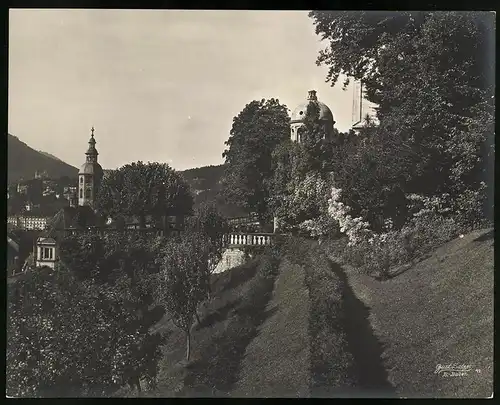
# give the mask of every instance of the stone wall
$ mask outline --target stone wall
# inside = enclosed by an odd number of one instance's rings
[[[235,248],[229,248],[224,251],[221,261],[217,265],[213,273],[220,273],[228,270],[234,267],[244,264],[246,259],[244,253],[241,249]]]

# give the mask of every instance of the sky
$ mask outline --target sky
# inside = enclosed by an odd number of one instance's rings
[[[90,129],[94,125],[100,164],[106,169],[113,169],[137,160],[164,162],[179,170],[223,163],[222,155],[234,117],[251,101],[274,97],[292,109],[306,99],[308,90],[315,89],[319,100],[327,104],[332,111],[339,131],[346,131],[352,124],[353,89],[342,90],[342,80],[333,88],[326,81],[327,68],[315,64],[319,50],[326,46],[315,33],[313,22],[304,11],[289,11],[103,10],[11,9],[9,19],[9,132],[33,148],[48,152],[77,167],[84,163]]]

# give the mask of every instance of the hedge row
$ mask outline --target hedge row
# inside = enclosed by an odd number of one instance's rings
[[[310,304],[309,327],[311,358],[310,392],[312,397],[336,397],[348,395],[358,383],[354,367],[354,359],[349,349],[344,323],[345,317],[343,295],[343,282],[335,273],[331,271],[329,261],[316,243],[305,239],[295,238],[289,240],[286,251],[291,260],[304,267],[306,284],[309,290]]]

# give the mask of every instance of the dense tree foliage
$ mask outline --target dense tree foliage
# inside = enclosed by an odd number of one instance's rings
[[[97,195],[97,209],[100,214],[115,219],[126,217],[134,217],[139,219],[140,223],[144,224],[146,216],[150,215],[160,223],[163,217],[171,215],[187,215],[192,212],[193,198],[187,184],[178,173],[166,164],[154,163],[145,164],[140,162],[128,164],[116,170],[110,172],[103,180]]]
[[[266,182],[272,175],[272,152],[277,145],[289,137],[289,119],[286,106],[281,104],[275,98],[270,100],[252,101],[233,119],[233,123],[229,138],[225,143],[228,149],[224,151],[225,165],[224,184],[223,191],[227,202],[238,204],[250,212],[256,212],[262,220],[268,221],[268,208],[267,204],[269,192]]]
[[[424,195],[449,194],[453,210],[460,211],[463,219],[475,220],[485,194],[485,181],[490,181],[493,150],[493,39],[494,18],[491,13],[443,12],[323,12],[315,11],[310,13],[316,26],[316,32],[328,41],[329,47],[320,53],[317,63],[329,66],[328,80],[334,85],[341,74],[362,80],[368,99],[378,105],[377,115],[381,125],[369,134],[359,134],[363,141],[356,149],[343,152],[346,158],[335,170],[337,179],[351,205],[364,214],[402,218],[407,195],[416,193]]]
[[[269,180],[270,198],[269,205],[275,215],[280,219],[282,230],[300,231],[307,231],[311,226],[311,221],[329,224],[327,212],[327,202],[331,180],[331,172],[334,167],[333,160],[338,146],[348,134],[340,134],[337,130],[329,131],[319,119],[319,109],[316,103],[310,102],[307,108],[304,124],[300,129],[300,142],[296,143],[289,140],[282,142],[273,152],[273,177]]]
[[[154,384],[161,337],[150,333],[150,328],[161,319],[164,313],[163,307],[154,301],[156,275],[160,272],[158,260],[162,246],[165,242],[165,238],[134,234],[113,233],[103,236],[87,233],[65,239],[61,245],[61,270],[73,273],[79,282],[89,283],[105,297],[107,305],[119,311],[123,311],[123,316],[115,318],[134,340],[128,343],[127,351],[122,351],[120,356],[127,359],[115,364],[120,372],[114,383],[127,383],[141,389],[139,380],[144,377]]]
[[[331,171],[332,167],[333,150],[336,142],[338,141],[339,133],[335,128],[331,133],[329,129],[325,128],[325,124],[319,118],[320,113],[319,106],[313,102],[309,102],[304,120],[304,125],[300,128],[301,134],[301,145],[304,151],[304,166],[310,171],[321,173],[325,173]]]
[[[108,395],[115,387],[116,379],[125,377],[119,370],[112,370],[113,358],[120,354],[129,350],[129,345],[119,338],[127,336],[123,320],[126,312],[111,305],[104,293],[90,284],[78,282],[70,272],[61,272],[46,268],[37,268],[23,276],[9,287],[8,296],[7,349],[7,394],[13,396],[65,396]]]

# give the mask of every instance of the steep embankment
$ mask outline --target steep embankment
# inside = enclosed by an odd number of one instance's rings
[[[239,379],[246,348],[259,332],[260,325],[272,314],[265,309],[272,296],[279,260],[271,251],[242,265],[223,273],[214,275],[212,279],[212,299],[201,310],[201,324],[195,325],[192,331],[192,349],[190,362],[185,361],[185,336],[167,317],[158,324],[155,331],[163,333],[166,339],[163,358],[159,364],[158,389],[145,395],[158,397],[181,396],[222,397],[230,395]],[[126,396],[132,394],[123,392],[119,395]]]
[[[271,301],[268,304],[266,310],[270,315],[259,328],[259,332],[246,349],[239,380],[231,395],[238,397],[307,397],[309,393],[309,379],[310,357],[308,329],[309,301],[308,291],[305,282],[305,276],[303,268],[296,264],[292,264],[285,257],[281,262]]]
[[[311,397],[390,397],[394,395],[393,388],[387,380],[387,375],[381,363],[381,347],[368,321],[367,312],[360,301],[355,296],[346,280],[343,272],[329,260],[321,247],[315,242],[303,239],[293,239],[289,246],[290,257],[293,262],[301,265],[305,273],[305,280],[310,296],[308,327],[310,346],[310,388],[309,393]]]
[[[405,272],[387,282],[378,282],[347,266],[342,266],[347,274],[348,283],[367,314],[376,336],[383,346],[382,359],[390,381],[399,397],[486,397],[492,394],[493,385],[493,230],[484,230],[474,232],[447,243]],[[436,373],[438,365],[454,365],[468,365],[469,370],[460,375],[446,374],[446,369]],[[335,260],[335,251],[330,255]]]
[[[305,397],[309,396],[310,352],[308,325],[310,313],[308,292],[305,282],[304,268],[280,256],[276,249],[268,249],[265,253],[244,264],[223,273],[212,275],[212,299],[201,309],[201,323],[193,327],[191,360],[185,361],[185,336],[167,317],[156,326],[155,331],[163,333],[166,339],[162,359],[159,366],[158,387],[154,392],[142,393],[143,396],[167,397],[172,396],[195,397],[255,397],[270,396]],[[137,395],[127,390],[122,390],[117,396]]]

